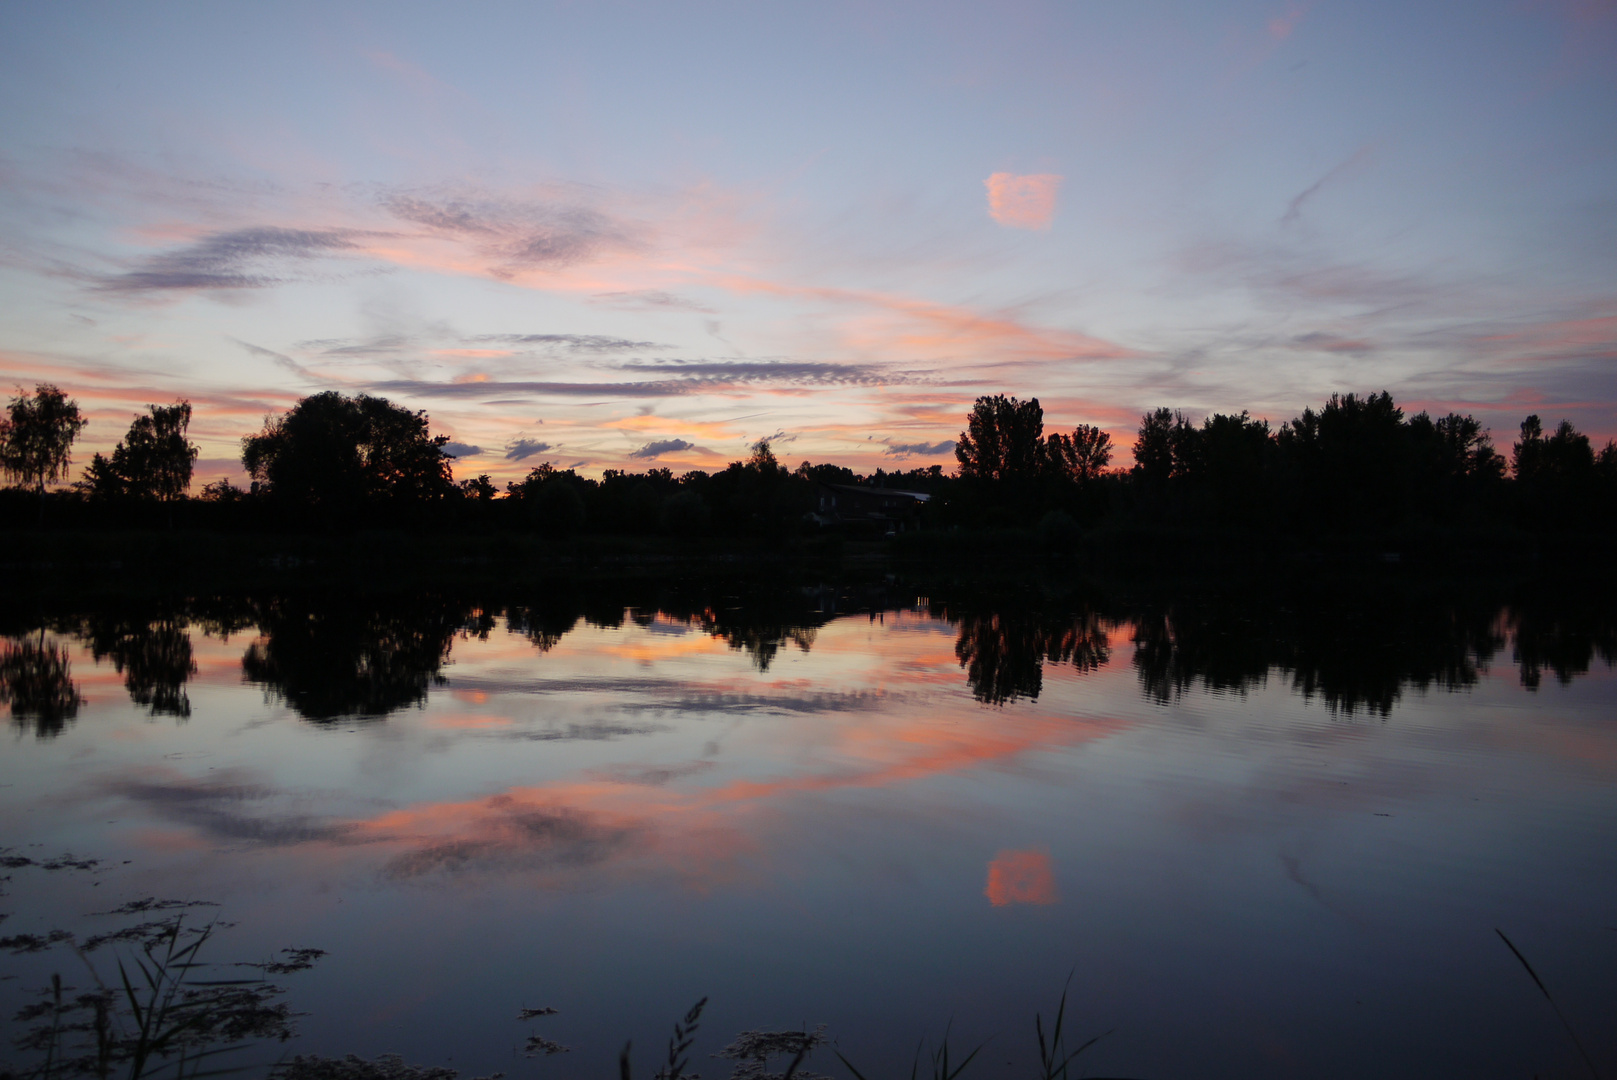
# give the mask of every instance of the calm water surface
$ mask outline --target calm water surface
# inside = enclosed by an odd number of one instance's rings
[[[822,1024],[867,1076],[898,1075],[922,1036],[988,1046],[967,1077],[1031,1074],[1034,1012],[1049,1013],[1070,973],[1069,1025],[1106,1038],[1085,1058],[1093,1074],[1147,1076],[1573,1075],[1581,1066],[1553,1013],[1494,931],[1502,927],[1533,963],[1603,1069],[1617,1072],[1617,692],[1609,618],[1492,601],[1182,601],[1106,605],[955,603],[892,586],[877,600],[826,589],[780,592],[754,605],[743,588],[673,604],[274,596],[45,612],[9,625],[8,656],[65,657],[71,686],[52,708],[11,685],[12,726],[0,756],[0,841],[16,854],[100,859],[94,871],[12,869],[0,933],[91,932],[107,908],[140,897],[217,900],[234,927],[218,940],[218,958],[257,959],[288,945],[329,949],[318,967],[286,981],[304,1018],[296,1052],[380,1054],[520,1077],[609,1076],[628,1037],[648,1069],[676,1017],[707,994],[699,1071],[720,1080],[729,1064],[705,1058],[738,1030]],[[60,949],[5,957],[4,1005],[79,961]],[[513,1051],[532,1032],[573,1047],[572,1053],[529,1062]],[[558,1008],[558,1014],[519,1024],[519,1007]],[[823,1051],[814,1068],[842,1073]]]

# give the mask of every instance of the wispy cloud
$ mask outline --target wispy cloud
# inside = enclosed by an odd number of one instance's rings
[[[1293,347],[1305,351],[1318,351],[1334,353],[1364,354],[1375,350],[1376,346],[1368,340],[1356,338],[1348,338],[1326,332],[1316,331],[1294,337],[1290,340]]]
[[[923,456],[939,456],[952,453],[956,444],[954,440],[946,440],[933,443],[918,442],[914,443],[889,443],[884,453],[888,456],[896,457]]]
[[[508,461],[521,461],[531,456],[551,450],[553,446],[549,443],[525,438],[519,438],[509,444],[505,449],[504,459]]]
[[[398,193],[383,196],[380,204],[395,217],[425,227],[433,232],[473,242],[497,262],[490,272],[501,278],[523,268],[560,268],[583,262],[608,251],[637,249],[642,244],[627,225],[589,206],[510,201],[496,198],[438,197]]]
[[[1367,165],[1371,158],[1372,146],[1363,146],[1349,157],[1328,171],[1315,182],[1292,199],[1281,219],[1281,226],[1291,226],[1299,220],[1304,204],[1329,184]]]
[[[651,342],[596,335],[546,333],[542,334],[492,334],[478,335],[467,340],[478,342],[496,343],[517,346],[560,347],[575,351],[596,353],[671,348]]]
[[[321,378],[317,374],[285,354],[244,341],[234,338],[230,338],[235,344],[239,345],[250,353],[270,360],[280,366],[304,378],[313,380]]]
[[[679,309],[708,314],[716,314],[715,310],[696,301],[661,290],[636,290],[599,293],[590,298],[593,302],[621,309],[632,310]]]
[[[655,459],[665,454],[675,453],[695,448],[693,443],[680,439],[666,439],[647,443],[638,449],[629,453],[630,459],[645,460]]]
[[[187,245],[146,259],[137,269],[102,278],[97,287],[106,292],[137,293],[260,288],[288,281],[288,261],[305,261],[357,248],[352,230],[292,229],[262,226],[213,233]]]
[[[896,385],[919,381],[914,373],[893,371],[876,365],[809,361],[698,360],[694,361],[630,361],[615,365],[621,370],[641,372],[659,372],[686,377],[696,377],[740,383],[759,382],[788,382],[827,385]]]

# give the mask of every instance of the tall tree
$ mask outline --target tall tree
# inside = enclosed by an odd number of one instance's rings
[[[1171,478],[1183,478],[1191,472],[1199,451],[1198,432],[1184,414],[1164,407],[1142,415],[1133,452],[1137,475],[1157,486],[1164,484]]]
[[[1077,425],[1071,434],[1053,433],[1047,437],[1045,445],[1045,460],[1055,474],[1079,483],[1085,483],[1100,475],[1111,460],[1111,437],[1099,428],[1088,425]]]
[[[1411,442],[1403,413],[1386,391],[1361,397],[1354,394],[1334,394],[1319,413],[1309,408],[1276,432],[1277,445],[1298,495],[1297,509],[1307,520],[1336,527],[1359,528],[1396,521],[1405,513]]]
[[[955,450],[962,478],[999,482],[1027,480],[1037,476],[1043,454],[1043,410],[1036,398],[1023,402],[1013,397],[995,395],[978,397],[969,416],[967,430],[960,433]]]
[[[779,464],[769,439],[760,439],[751,446],[751,453],[746,467],[763,479],[775,479],[778,475],[782,475],[787,471]]]
[[[1521,440],[1513,445],[1514,472],[1518,480],[1529,483],[1578,480],[1595,467],[1595,455],[1588,436],[1577,431],[1570,421],[1562,420],[1553,435],[1544,437],[1540,418],[1535,414],[1527,417],[1521,425]]]
[[[198,449],[186,436],[193,409],[188,401],[181,400],[170,406],[149,405],[148,415],[136,417],[124,439],[117,444],[110,459],[96,453],[86,472],[86,484],[94,496],[120,495],[166,501],[178,499],[189,488]]]
[[[77,404],[53,384],[38,384],[32,397],[22,392],[10,401],[6,416],[0,419],[0,470],[23,486],[35,486],[40,496],[40,516],[43,523],[45,484],[59,481],[67,475],[72,444],[88,421],[81,416]]]
[[[45,484],[61,480],[68,472],[71,445],[87,422],[80,414],[77,404],[53,384],[38,384],[32,397],[22,392],[10,400],[6,417],[0,419],[0,469],[23,486],[31,486],[42,492]]]
[[[280,500],[327,508],[381,501],[424,502],[444,496],[453,489],[448,456],[443,449],[447,435],[430,436],[426,412],[412,412],[383,398],[362,395],[352,399],[331,390],[303,399],[282,416],[268,418],[261,433],[243,439],[242,461],[258,489]]]

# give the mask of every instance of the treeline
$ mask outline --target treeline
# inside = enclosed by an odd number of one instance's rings
[[[767,440],[719,471],[607,470],[599,480],[545,462],[502,489],[486,475],[455,480],[446,436],[431,434],[428,417],[377,397],[326,392],[308,397],[241,442],[246,487],[220,481],[190,492],[197,449],[186,435],[193,411],[187,402],[148,407],[108,456],[97,453],[70,490],[47,494],[47,485],[67,479],[70,447],[84,426],[76,405],[53,385],[13,399],[0,425],[0,466],[16,485],[0,497],[0,507],[20,522],[30,490],[58,525],[158,526],[175,522],[198,527],[298,530],[384,526],[535,532],[556,537],[590,534],[786,538],[827,531],[882,534],[909,529],[1035,528],[1056,549],[1103,525],[1356,534],[1404,526],[1509,527],[1531,531],[1594,532],[1617,526],[1617,444],[1597,449],[1566,420],[1548,432],[1537,415],[1526,417],[1506,454],[1472,415],[1405,415],[1388,393],[1339,395],[1276,427],[1243,411],[1194,420],[1164,407],[1142,415],[1129,465],[1115,464],[1110,436],[1091,426],[1047,433],[1039,401],[997,395],[978,398],[955,445],[958,469],[927,468],[862,475],[833,464],[782,465]],[[855,514],[823,513],[837,491],[850,487],[905,494],[901,509]]]
[[[1129,469],[1107,469],[1111,451],[1105,434],[1081,425],[1071,435],[1045,434],[1039,402],[997,397],[979,399],[956,449],[961,465],[954,502],[972,518],[1026,524],[1039,521],[1045,531],[1105,523],[1344,533],[1368,532],[1403,525],[1510,525],[1535,530],[1586,530],[1617,525],[1617,446],[1610,442],[1597,453],[1589,439],[1564,420],[1547,436],[1538,415],[1526,417],[1508,458],[1494,446],[1489,432],[1471,415],[1450,414],[1435,419],[1424,411],[1407,417],[1387,392],[1366,396],[1334,395],[1317,411],[1311,408],[1277,428],[1246,413],[1210,415],[1199,423],[1165,407],[1142,415]]]

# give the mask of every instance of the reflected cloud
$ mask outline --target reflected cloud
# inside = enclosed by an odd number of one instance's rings
[[[698,775],[714,768],[716,763],[710,760],[699,760],[679,765],[662,767],[648,766],[622,766],[594,771],[591,775],[615,783],[652,786],[662,786],[679,779]]]
[[[251,780],[247,773],[228,769],[208,779],[189,778],[171,770],[147,770],[133,775],[109,778],[103,784],[104,790],[147,807],[162,817],[213,838],[265,846],[282,846],[345,840],[349,831],[344,825],[308,815],[289,812],[276,812],[276,803],[284,798],[284,793]]]
[[[638,837],[635,826],[607,822],[599,815],[533,805],[512,795],[499,795],[479,802],[452,807],[439,807],[431,826],[442,827],[444,815],[460,811],[453,839],[424,841],[419,847],[389,859],[383,869],[384,876],[397,879],[419,878],[431,874],[502,866],[582,868],[600,864],[630,848]],[[389,817],[387,826],[407,829],[429,821],[407,812]]]
[[[1001,850],[989,864],[985,894],[992,905],[997,907],[1018,904],[1050,905],[1057,902],[1058,898],[1049,855],[1045,850]]]

